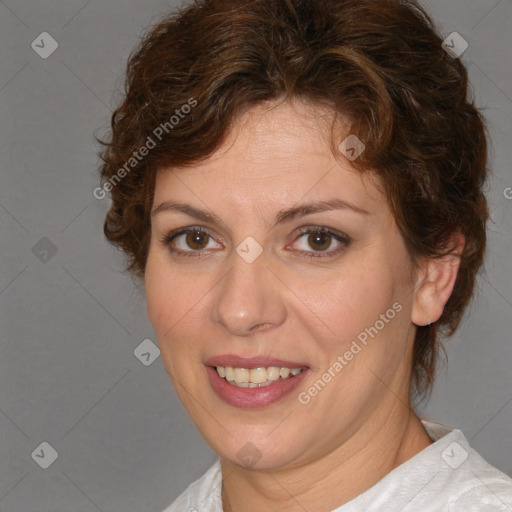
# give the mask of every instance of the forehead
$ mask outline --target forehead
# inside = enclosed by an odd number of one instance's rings
[[[208,159],[192,166],[160,169],[157,175],[155,194],[155,204],[160,200],[169,200],[169,196],[202,199],[207,203],[211,201],[221,201],[225,204],[238,201],[247,207],[249,202],[259,203],[261,207],[275,203],[280,206],[293,204],[303,200],[318,200],[337,197],[359,204],[362,208],[370,210],[385,210],[387,206],[379,179],[373,171],[362,173],[354,168],[348,159],[341,155],[334,155],[330,147],[332,123],[335,114],[326,108],[302,101],[261,104],[252,108],[236,119],[223,144]],[[341,143],[349,134],[348,127],[341,125],[334,133]]]

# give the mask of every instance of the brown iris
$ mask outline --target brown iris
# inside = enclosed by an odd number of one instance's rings
[[[186,238],[186,243],[189,248],[199,250],[204,248],[207,244],[209,235],[200,231],[188,232]]]
[[[331,235],[325,233],[317,232],[313,232],[308,237],[308,244],[314,249],[322,251],[328,249],[330,245],[331,241]],[[322,244],[322,240],[324,241]]]

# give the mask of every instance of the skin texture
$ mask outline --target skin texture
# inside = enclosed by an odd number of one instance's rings
[[[414,269],[403,239],[375,177],[362,177],[342,155],[336,158],[328,148],[330,112],[298,100],[252,108],[237,120],[226,143],[210,158],[194,167],[162,169],[157,176],[153,209],[165,201],[179,201],[216,214],[223,223],[203,222],[177,211],[164,211],[152,217],[152,236],[145,277],[148,317],[155,330],[165,367],[182,402],[204,438],[221,457],[224,510],[243,511],[333,510],[367,489],[393,469],[432,443],[409,403],[410,369],[415,328],[438,319],[452,290],[457,272],[457,259],[422,262]],[[210,387],[204,364],[209,357],[230,353],[246,357],[262,355],[307,363],[311,371],[296,390],[276,403],[260,409],[237,408],[222,401]],[[308,404],[299,403],[298,394],[308,389],[349,347],[358,334],[374,324],[395,303],[401,304],[401,310]],[[279,210],[307,202],[339,198],[369,212],[363,215],[348,208],[308,214],[274,226],[274,218]],[[265,249],[253,263],[247,263],[235,252],[238,245],[250,235]],[[351,238],[348,246],[327,235],[322,240],[299,232],[300,227],[325,227]],[[210,234],[199,241],[182,234],[167,246],[163,241],[171,231],[196,225]],[[256,464],[244,466],[236,453],[250,441],[262,456]],[[197,253],[189,257],[171,252],[170,248]],[[349,134],[341,134],[339,143]]]

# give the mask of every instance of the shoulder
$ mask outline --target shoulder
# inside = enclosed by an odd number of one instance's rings
[[[474,450],[470,448],[470,453],[466,462],[459,468],[460,472],[457,478],[453,479],[452,487],[454,492],[454,497],[450,501],[449,512],[512,512],[512,479],[507,475],[487,462]]]
[[[433,443],[388,474],[371,488],[341,508],[336,512],[395,512],[399,510],[403,512],[483,512],[512,512],[512,479],[490,464],[473,449],[461,431],[438,423],[422,420],[425,427]]]
[[[189,485],[185,491],[167,508],[162,512],[201,512],[205,511],[218,512],[222,512],[221,499],[221,488],[222,478],[221,473],[220,462],[218,459],[199,479]]]
[[[424,422],[437,448],[430,453],[432,457],[440,456],[442,463],[438,468],[441,485],[435,490],[446,498],[447,505],[443,510],[450,512],[512,512],[512,478],[492,465],[470,446],[468,441],[460,430],[450,428],[438,423],[430,422]]]

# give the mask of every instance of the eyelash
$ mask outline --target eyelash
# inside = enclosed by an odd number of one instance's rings
[[[297,251],[310,259],[315,259],[329,257],[336,255],[348,247],[352,240],[346,235],[324,227],[313,227],[309,226],[301,228],[295,240],[306,234],[320,234],[329,235],[337,241],[341,243],[341,246],[334,250],[316,251]],[[204,255],[205,251],[201,252],[196,250],[185,251],[174,248],[170,246],[174,239],[181,235],[198,232],[203,233],[213,239],[213,237],[208,231],[201,227],[197,226],[193,226],[184,228],[171,232],[159,241],[167,247],[170,252],[181,256],[198,258]]]

